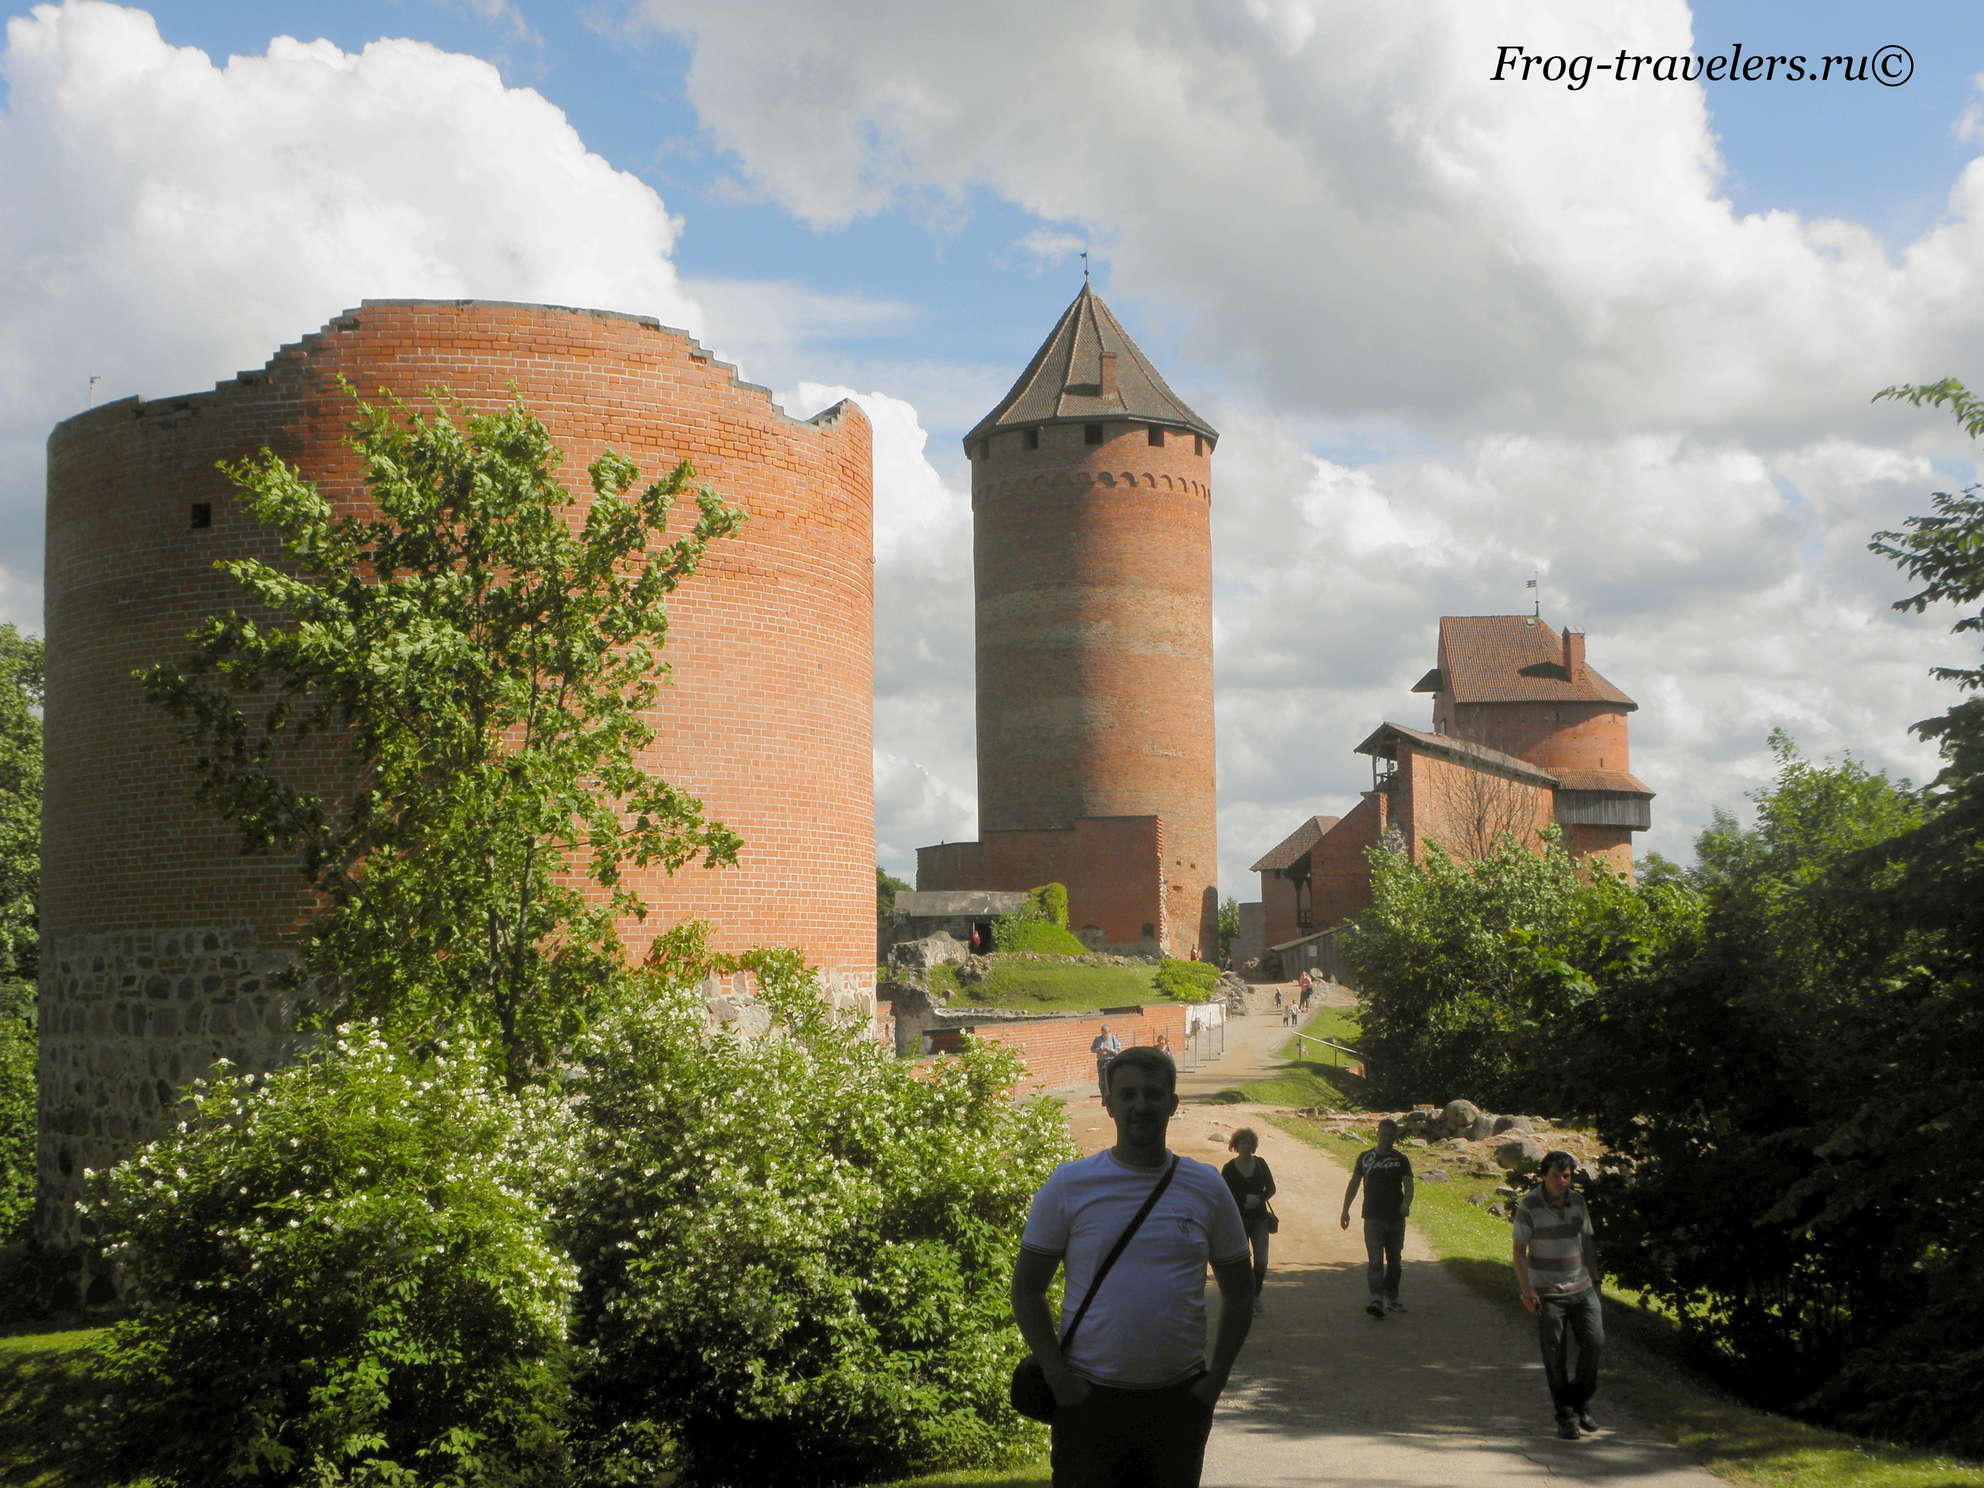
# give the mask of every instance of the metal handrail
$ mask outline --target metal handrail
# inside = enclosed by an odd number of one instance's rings
[[[1360,1062],[1368,1062],[1365,1056],[1362,1052],[1333,1040],[1320,1036],[1297,1032],[1294,1036],[1303,1043],[1314,1042],[1327,1046],[1332,1052],[1331,1064],[1333,1068],[1340,1067],[1335,1056],[1338,1052],[1348,1055]]]

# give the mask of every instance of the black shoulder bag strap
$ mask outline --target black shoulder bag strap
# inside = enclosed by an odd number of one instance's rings
[[[1074,1318],[1067,1326],[1060,1340],[1060,1347],[1064,1354],[1068,1344],[1087,1312],[1102,1282],[1168,1186],[1180,1160],[1175,1156],[1138,1211],[1101,1264]]]

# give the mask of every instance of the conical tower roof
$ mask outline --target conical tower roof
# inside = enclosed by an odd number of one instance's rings
[[[1056,422],[1076,422],[1115,418],[1186,429],[1215,441],[1218,433],[1175,395],[1098,295],[1086,283],[1006,395],[966,436],[966,445],[997,431]],[[1113,379],[1105,375],[1105,357],[1113,357]]]

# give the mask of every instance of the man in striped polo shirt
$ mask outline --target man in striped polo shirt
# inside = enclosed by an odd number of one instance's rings
[[[1572,1189],[1576,1161],[1568,1151],[1547,1152],[1541,1163],[1540,1182],[1517,1203],[1513,1218],[1513,1263],[1524,1306],[1537,1315],[1539,1340],[1560,1437],[1571,1441],[1598,1428],[1588,1408],[1596,1389],[1603,1331],[1593,1227],[1583,1197]],[[1567,1352],[1574,1342],[1577,1356],[1574,1375],[1567,1366]]]

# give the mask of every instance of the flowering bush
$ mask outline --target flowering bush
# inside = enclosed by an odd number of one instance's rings
[[[1054,1106],[1009,1101],[1018,1063],[988,1045],[923,1070],[890,1056],[860,1030],[834,1024],[796,960],[772,959],[759,966],[761,996],[777,1010],[780,1032],[755,1042],[704,1030],[701,1002],[665,987],[603,1021],[582,1044],[572,1090],[579,1098],[583,1151],[564,1210],[568,1244],[582,1271],[581,1375],[598,1479],[643,1480],[642,1444],[666,1434],[691,1482],[833,1484],[998,1461],[1039,1439],[1006,1405],[1006,1381],[1021,1349],[1006,1300],[1012,1259],[1032,1191],[1070,1150]]]
[[[139,1307],[99,1343],[99,1371],[110,1389],[94,1426],[117,1467],[180,1483],[508,1485],[561,1480],[569,1384],[564,1339],[575,1270],[550,1241],[539,1165],[556,1167],[566,1139],[562,1105],[504,1094],[479,1046],[448,1046],[419,1059],[397,1051],[373,1028],[345,1029],[307,1060],[264,1079],[223,1072],[190,1088],[180,1126],[98,1181],[86,1215],[139,1297]]]

